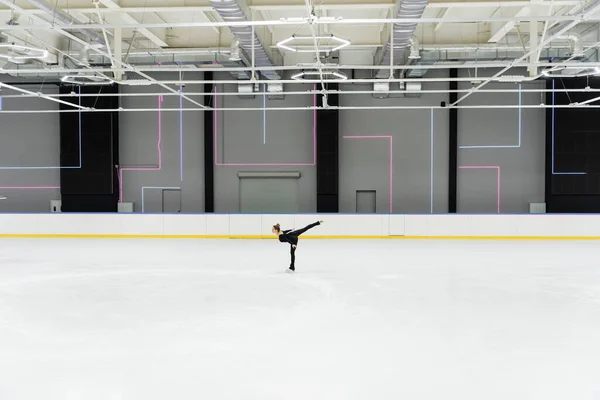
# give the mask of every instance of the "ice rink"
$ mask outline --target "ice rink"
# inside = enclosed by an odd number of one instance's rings
[[[134,240],[0,239],[0,400],[85,400],[348,399],[567,400],[600,400],[600,242],[301,240],[297,253],[297,273],[287,274],[289,247],[274,240]]]

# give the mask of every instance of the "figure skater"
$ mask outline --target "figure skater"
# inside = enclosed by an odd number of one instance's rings
[[[288,272],[295,272],[295,253],[298,242],[298,237],[310,229],[323,223],[323,221],[318,221],[303,228],[298,230],[286,230],[282,231],[279,223],[273,226],[272,229],[273,234],[277,235],[280,242],[290,244],[291,262]]]

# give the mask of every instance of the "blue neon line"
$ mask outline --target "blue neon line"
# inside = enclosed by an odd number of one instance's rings
[[[79,144],[79,166],[53,166],[31,167],[0,167],[0,170],[43,170],[66,169],[82,169],[82,112],[80,107],[78,114]],[[79,104],[81,107],[81,87],[79,87]],[[2,99],[0,96],[0,111],[2,108]]]
[[[431,110],[430,133],[431,139],[431,148],[430,161],[431,165],[430,166],[431,170],[430,175],[430,210],[433,215],[433,209],[434,187],[434,110],[432,107]]]
[[[555,172],[555,106],[554,108],[555,102],[555,81],[553,78],[552,83],[553,92],[552,90],[552,122],[551,126],[552,142],[552,175],[586,175],[586,172]]]
[[[146,186],[142,187],[142,213],[146,212],[145,211],[144,192],[145,189],[153,189],[172,190],[181,190],[181,188],[179,187],[144,187]]]
[[[266,85],[267,84],[263,85],[263,144],[266,144],[266,89],[267,89]]]
[[[518,131],[519,135],[518,140],[518,145],[519,149],[521,147],[522,127],[522,84],[519,84],[518,103],[519,108],[518,119]]]
[[[522,124],[522,84],[519,84],[518,101],[518,145],[494,145],[472,146],[459,146],[460,149],[473,149],[496,148],[521,148]]]
[[[182,97],[183,92],[183,88],[184,87],[180,86],[180,181],[183,182],[183,95]]]

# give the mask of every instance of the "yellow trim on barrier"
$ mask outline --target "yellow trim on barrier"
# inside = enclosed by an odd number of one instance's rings
[[[67,239],[268,239],[275,240],[275,236],[253,235],[152,235],[130,234],[0,234],[0,238],[38,238]],[[385,236],[331,235],[329,236],[302,236],[302,239],[345,239],[354,240],[358,239],[367,240],[377,239],[410,240],[520,240],[544,240],[563,241],[600,240],[600,236]]]

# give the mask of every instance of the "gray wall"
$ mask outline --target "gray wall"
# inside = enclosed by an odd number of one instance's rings
[[[389,139],[344,139],[343,136],[391,136],[393,141],[393,213],[430,213],[432,208],[434,212],[447,212],[448,188],[448,112],[444,110],[433,110],[433,142],[432,138],[431,109],[421,110],[343,110],[340,115],[340,212],[349,213],[356,212],[356,190],[376,190],[377,198],[377,212],[388,213],[390,208],[389,193]],[[399,106],[439,106],[442,101],[447,101],[447,94],[428,94],[415,98],[396,98],[378,99],[369,94],[341,95],[340,106],[361,106],[376,107]],[[361,85],[342,85],[342,90],[371,90],[372,84]],[[448,84],[444,82],[423,85],[424,90],[446,89]],[[426,77],[445,77],[446,73],[432,71]],[[431,200],[433,178],[433,203]],[[432,166],[432,144],[433,146],[433,169]]]
[[[60,186],[60,172],[59,168],[27,169],[18,169],[27,167],[56,167],[60,166],[59,131],[59,113],[37,113],[33,112],[25,114],[0,114],[0,168],[0,194],[9,198],[0,202],[0,212],[50,212],[50,200],[60,199],[60,189],[35,189],[32,187]],[[58,110],[58,104],[44,99],[36,98],[2,98],[3,110]],[[58,94],[58,86],[47,85],[42,88],[38,86],[23,86],[29,90],[51,94]],[[0,94],[5,96],[19,93],[4,88]],[[5,187],[31,187],[27,189],[9,189]],[[3,169],[7,167],[13,167],[17,169]]]
[[[433,142],[430,110],[341,110],[340,118],[340,212],[356,212],[356,190],[375,190],[377,194],[377,212],[389,212],[389,139],[346,139],[342,136],[391,136],[393,140],[393,211],[399,213],[447,213],[448,183],[448,111],[438,109],[433,111]],[[220,165],[215,165],[215,207],[217,212],[238,212],[240,197],[239,172],[299,172],[299,212],[314,212],[316,208],[316,169],[313,165],[313,111],[267,111],[265,124],[263,111],[224,110],[217,114],[217,160]],[[183,212],[204,212],[203,161],[203,111],[183,112],[183,183],[180,178],[180,123],[179,100],[178,96],[165,96],[161,108],[175,111],[162,111],[162,169],[158,171],[124,171],[124,201],[135,202],[136,211],[141,211],[142,187],[181,187]],[[522,132],[520,147],[459,149],[459,166],[499,166],[501,173],[501,212],[528,212],[528,202],[544,202],[544,109],[523,109],[521,114]],[[31,114],[0,114],[0,166],[59,166],[59,114]],[[518,146],[518,109],[459,109],[459,145],[492,146]],[[120,155],[122,167],[157,167],[158,111],[148,112],[125,112],[120,115]],[[497,193],[496,170],[460,169],[458,175],[458,212],[497,212]],[[0,211],[48,212],[50,199],[59,198],[59,190],[7,190],[0,192],[10,198],[0,203]],[[449,99],[447,94],[424,94],[419,97],[378,99],[369,94],[340,95],[340,105],[373,107],[422,105],[434,107]],[[36,170],[0,170],[0,186],[59,186],[59,169]],[[471,96],[463,104],[517,104],[517,93],[483,93]],[[4,99],[4,109],[58,109],[54,103],[41,99]],[[313,105],[313,95],[287,95],[284,100],[266,100],[267,107],[307,107]],[[264,99],[259,95],[250,100],[234,96],[218,97],[218,106],[227,108],[262,107]],[[123,97],[121,103],[124,108],[157,108],[158,98],[154,95],[147,97]],[[146,212],[160,212],[163,207],[161,190],[146,190],[145,202]],[[159,88],[122,86],[123,93],[157,93]],[[522,93],[522,105],[540,104],[540,94]],[[370,84],[345,84],[343,90],[371,90]],[[423,84],[425,90],[447,89],[448,82]],[[203,85],[186,85],[184,92],[203,92]],[[489,84],[486,88],[517,88],[516,84]],[[304,85],[286,85],[286,90],[301,91],[310,89]],[[235,85],[218,85],[218,92],[238,90]],[[447,77],[446,71],[430,71],[426,77]],[[202,79],[202,73],[187,73],[185,78]],[[45,86],[45,91],[56,92],[57,87]],[[532,83],[522,87],[540,87],[541,83]],[[221,74],[218,79],[231,79],[229,75]],[[458,88],[470,88],[468,81]],[[195,96],[196,101],[203,102],[202,96]],[[301,166],[277,164],[310,164]],[[177,81],[178,74],[169,77]]]
[[[181,187],[181,212],[204,212],[204,183],[203,152],[204,113],[200,111],[186,111],[180,119],[180,98],[176,96],[164,96],[161,108],[165,110],[161,112],[162,139],[161,143],[162,163],[161,170],[147,171],[123,171],[123,201],[134,203],[136,213],[142,211],[142,187]],[[157,145],[159,112],[122,112],[119,117],[120,133],[120,159],[121,167],[158,168],[158,149]],[[158,108],[158,95],[140,97],[121,97],[122,108]],[[144,202],[145,212],[162,212],[162,189],[146,189]],[[121,86],[122,93],[153,93],[164,92],[164,89],[154,86]],[[180,161],[180,121],[183,121],[183,180],[181,180]],[[203,85],[188,85],[183,88],[183,92],[203,92]],[[155,74],[156,78],[178,80],[178,74]],[[202,80],[202,73],[186,73],[186,79]],[[197,108],[197,106],[183,99],[183,108]],[[203,96],[196,96],[192,98],[202,104]],[[165,111],[169,109],[176,111]]]
[[[300,172],[298,212],[314,212],[316,208],[316,169],[315,165],[299,166],[287,166],[283,165],[265,166],[251,164],[313,164],[314,156],[313,113],[310,109],[305,111],[272,111],[266,113],[266,141],[264,129],[264,115],[262,111],[224,111],[218,113],[217,126],[218,162],[222,164],[247,164],[215,166],[215,211],[220,212],[239,212],[240,185],[238,172],[282,172],[295,171]],[[262,107],[264,100],[260,94],[253,99],[244,99],[237,96],[218,97],[218,105],[225,108]],[[267,107],[307,107],[313,105],[313,95],[287,95],[284,100],[266,100]],[[286,91],[300,91],[309,89],[306,85],[286,85]],[[236,85],[218,85],[218,91],[237,91]],[[232,79],[227,75],[223,75],[223,79]]]
[[[502,213],[529,213],[529,203],[545,201],[545,109],[521,109],[521,147],[498,147],[459,149],[458,162],[459,166],[500,166],[500,209]],[[518,146],[519,109],[460,109],[458,115],[458,146]],[[460,169],[458,173],[458,212],[467,213],[497,213],[497,201],[498,191],[497,170],[485,169]],[[464,100],[464,105],[518,105],[518,93],[477,93]],[[540,93],[522,93],[522,105],[540,105]],[[492,89],[519,89],[519,84],[489,83],[485,88]],[[537,89],[545,87],[544,82],[522,83],[522,89]],[[461,83],[458,88],[471,88],[471,83]]]

